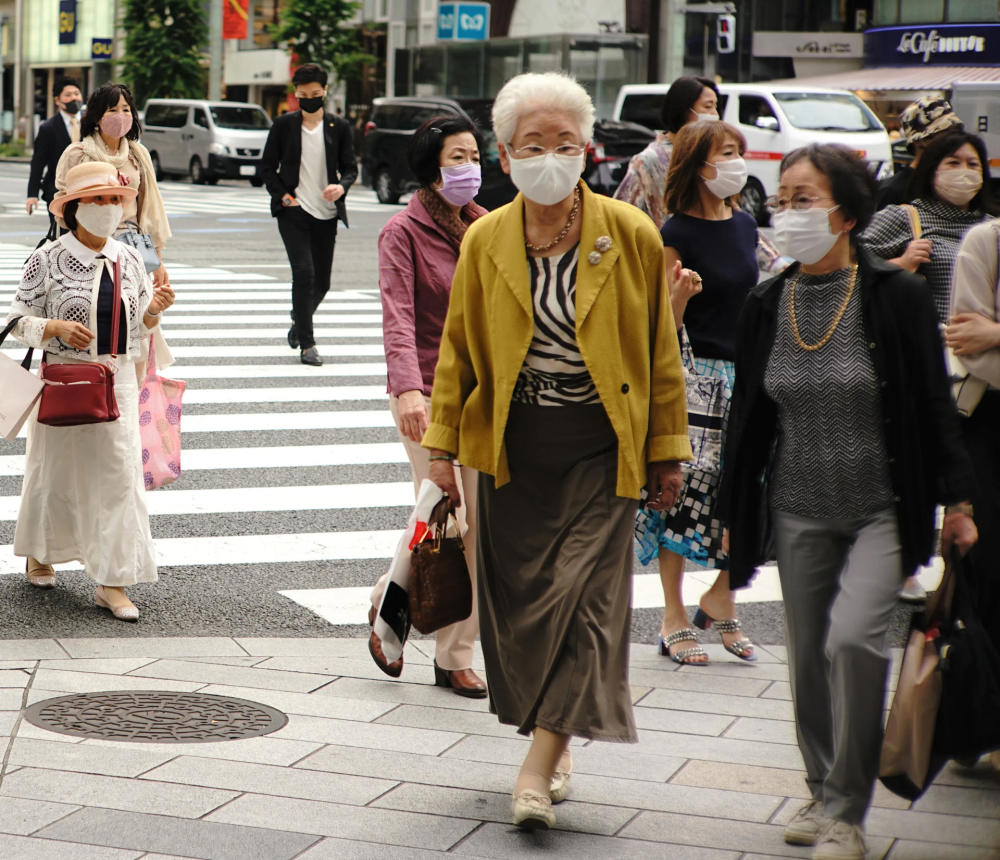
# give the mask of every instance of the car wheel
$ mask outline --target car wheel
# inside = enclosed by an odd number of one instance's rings
[[[766,226],[769,222],[769,216],[765,206],[765,196],[763,188],[758,180],[751,176],[740,193],[740,202],[741,208],[753,217],[759,226]]]
[[[150,156],[153,168],[154,177],[157,181],[161,181],[163,178],[163,172],[157,152],[151,152]]]
[[[252,187],[258,188],[264,186],[264,180],[259,177],[254,177],[249,180]]]
[[[194,184],[204,184],[206,180],[205,172],[199,157],[196,156],[190,161],[189,172],[191,180]]]
[[[373,180],[373,187],[379,202],[385,204],[394,204],[398,203],[400,195],[393,187],[391,177],[387,169],[381,168],[376,173]]]

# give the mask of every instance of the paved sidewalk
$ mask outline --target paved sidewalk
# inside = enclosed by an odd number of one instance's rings
[[[619,858],[630,857],[717,860],[808,857],[808,850],[784,845],[781,828],[803,801],[804,787],[793,728],[783,648],[760,648],[760,662],[744,665],[711,646],[712,666],[682,669],[655,654],[653,646],[632,646],[632,680],[641,742],[637,746],[575,742],[571,798],[557,808],[558,830],[533,836],[517,832],[509,823],[509,794],[527,742],[489,714],[486,705],[434,687],[427,640],[410,642],[402,679],[393,682],[374,668],[362,639],[205,638],[0,640],[0,734],[3,768],[0,790],[0,857],[10,860],[125,860],[135,858],[226,860],[471,857]],[[115,690],[160,690],[225,694],[269,705],[289,715],[287,726],[265,737],[225,742],[175,744],[115,742],[48,733],[19,718],[21,705],[71,693]],[[870,857],[897,860],[1000,859],[1000,778],[983,764],[974,771],[947,769],[914,808],[879,788],[868,822]]]

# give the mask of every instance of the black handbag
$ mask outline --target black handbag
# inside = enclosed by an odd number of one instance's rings
[[[149,234],[141,232],[138,224],[129,220],[126,224],[127,230],[117,236],[117,240],[137,250],[141,257],[147,273],[151,273],[160,268],[162,264],[156,251],[151,238]]]
[[[428,529],[422,540],[415,545],[412,551],[409,580],[407,585],[410,622],[420,633],[428,634],[469,617],[472,607],[471,579],[465,558],[463,543],[460,537],[447,537],[446,532],[450,514],[450,499],[445,495],[434,507],[428,519]]]

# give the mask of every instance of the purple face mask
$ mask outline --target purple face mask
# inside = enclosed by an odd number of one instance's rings
[[[436,190],[450,204],[456,206],[463,206],[473,200],[481,185],[481,172],[480,165],[475,162],[468,162],[460,165],[444,166],[440,168],[442,183],[441,187]]]
[[[102,117],[100,121],[101,130],[109,137],[114,138],[122,138],[132,128],[133,122],[133,117],[131,113],[107,112]]]

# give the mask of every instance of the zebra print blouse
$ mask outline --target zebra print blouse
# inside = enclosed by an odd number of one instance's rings
[[[534,335],[515,386],[513,400],[524,404],[546,406],[600,404],[599,396],[577,346],[575,327],[575,291],[579,249],[577,245],[563,255],[549,257],[528,257],[534,310]]]

